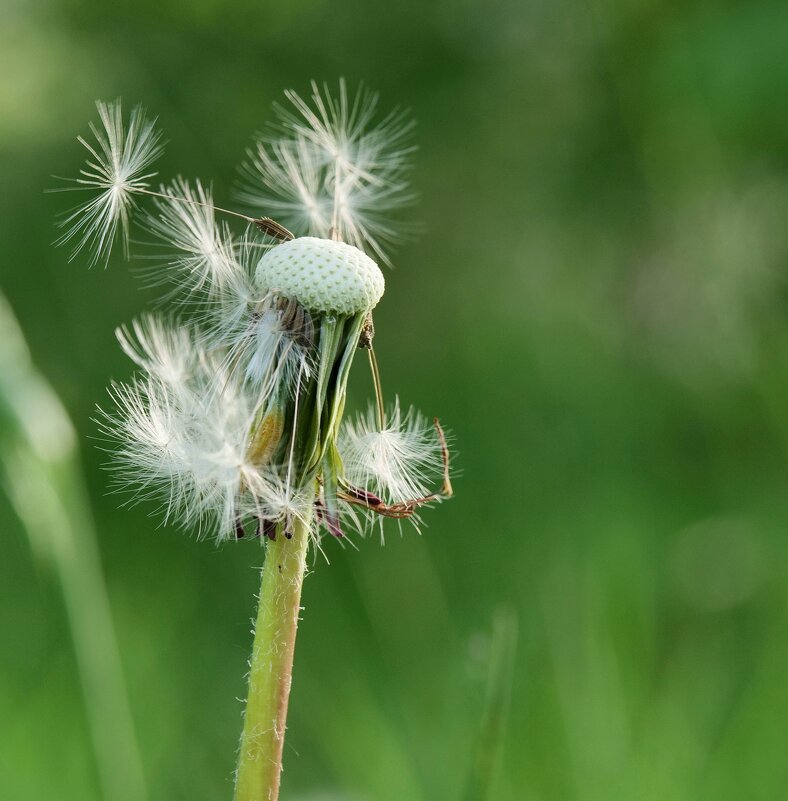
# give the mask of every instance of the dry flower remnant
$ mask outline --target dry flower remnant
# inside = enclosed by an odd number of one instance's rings
[[[170,311],[148,315],[117,332],[120,345],[139,370],[132,382],[111,386],[112,407],[101,412],[102,431],[113,443],[114,484],[137,500],[158,498],[165,519],[220,541],[259,538],[266,548],[235,788],[235,801],[275,801],[278,795],[294,645],[307,553],[327,535],[336,539],[363,532],[387,518],[408,519],[418,526],[421,509],[451,496],[448,442],[439,421],[383,401],[381,378],[373,346],[373,311],[383,295],[386,281],[378,265],[401,234],[390,214],[413,199],[408,187],[411,123],[401,113],[378,116],[376,95],[362,89],[351,99],[342,81],[335,96],[313,84],[308,101],[288,91],[288,107],[276,107],[278,120],[257,137],[243,166],[238,197],[254,214],[218,208],[204,184],[179,179],[155,186],[151,165],[162,151],[160,134],[141,108],[133,110],[125,126],[120,103],[97,103],[101,125],[91,127],[94,140],[79,139],[89,152],[87,165],[69,188],[89,197],[64,217],[61,242],[88,253],[91,264],[106,263],[118,238],[127,252],[132,225],[157,246],[157,268],[145,270],[148,280],[161,285]],[[375,402],[355,420],[344,419],[348,375],[358,349],[367,351]]]

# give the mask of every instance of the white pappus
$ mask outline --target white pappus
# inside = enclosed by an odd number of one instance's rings
[[[371,492],[388,504],[397,504],[428,496],[443,478],[443,462],[444,444],[435,426],[412,406],[403,414],[397,397],[382,426],[377,408],[372,406],[364,413],[344,420],[338,443],[343,460],[346,479],[350,483]]]
[[[107,260],[120,225],[122,230],[124,246],[128,244],[131,214],[135,206],[135,195],[148,191],[149,181],[157,173],[149,171],[151,165],[163,152],[162,136],[155,128],[155,120],[146,120],[144,108],[137,106],[131,111],[128,126],[124,128],[120,100],[110,103],[96,102],[101,124],[101,128],[92,123],[90,127],[96,141],[92,144],[82,137],[77,140],[89,151],[89,158],[79,176],[68,189],[89,191],[95,193],[89,199],[68,213],[60,223],[66,232],[57,240],[58,245],[74,242],[72,258],[85,248],[89,249],[91,265]]]

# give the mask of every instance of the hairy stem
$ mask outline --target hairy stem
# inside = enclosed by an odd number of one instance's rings
[[[275,539],[267,544],[249,675],[249,687],[236,778],[235,801],[274,801],[278,800],[288,701],[291,684],[294,649],[309,538],[309,521],[295,521],[289,539],[280,528]]]

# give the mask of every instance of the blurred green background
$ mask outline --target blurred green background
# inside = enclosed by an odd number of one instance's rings
[[[788,224],[788,6],[783,2],[672,2],[668,0],[525,0],[373,3],[309,0],[275,3],[210,0],[2,0],[0,7],[0,286],[16,311],[36,363],[61,397],[76,426],[150,799],[230,799],[260,552],[256,541],[218,548],[159,526],[150,506],[122,509],[108,489],[92,416],[109,380],[128,378],[132,369],[114,341],[113,329],[148,308],[152,297],[120,258],[93,272],[54,247],[54,217],[72,197],[43,194],[55,174],[75,175],[95,98],[142,102],[157,116],[170,143],[159,171],[213,181],[218,204],[228,205],[242,151],[285,87],[307,92],[309,79],[363,81],[380,92],[382,107],[407,106],[418,121],[416,183],[422,199],[409,216],[425,224],[425,235],[399,249],[375,323],[385,389],[450,425],[456,435],[457,499],[429,513],[423,535],[390,529],[385,548],[372,538],[351,549],[327,542],[330,566],[317,557],[305,589],[285,765],[283,801],[482,801],[483,791],[469,789],[474,760],[492,744],[482,735],[496,615],[516,616],[519,632],[507,720],[488,801],[763,801],[788,797],[788,415]],[[57,576],[36,556],[7,496],[0,493],[0,795],[12,801],[90,801],[102,797],[74,650]],[[363,365],[356,365],[353,389],[358,406],[372,392]]]

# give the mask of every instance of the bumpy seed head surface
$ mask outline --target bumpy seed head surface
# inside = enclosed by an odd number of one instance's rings
[[[383,275],[375,262],[359,249],[346,243],[313,237],[300,237],[273,247],[261,258],[256,270],[256,280],[259,288],[296,300],[311,313],[357,314],[373,308],[383,295],[385,284]]]

